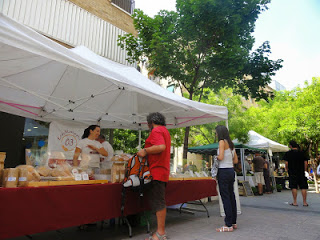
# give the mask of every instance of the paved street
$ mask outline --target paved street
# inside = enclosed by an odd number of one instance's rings
[[[238,229],[230,233],[219,233],[215,232],[215,227],[220,227],[223,223],[223,218],[219,216],[219,205],[217,200],[206,204],[210,213],[210,218],[207,218],[206,213],[196,213],[195,215],[185,214],[180,215],[177,211],[171,210],[168,212],[167,223],[167,232],[170,239],[175,240],[209,240],[232,239],[243,240],[254,239],[277,240],[320,240],[320,233],[319,229],[320,223],[320,194],[309,192],[308,197],[309,207],[303,207],[300,191],[298,197],[298,207],[290,206],[292,199],[290,190],[284,190],[281,192],[268,195],[249,197],[240,197],[242,214],[238,218]],[[133,237],[129,239],[126,227],[117,226],[111,229],[108,225],[102,230],[94,228],[86,232],[79,232],[74,228],[62,229],[59,233],[55,231],[39,234],[32,235],[34,240],[73,239],[77,239],[81,240],[88,239],[107,240],[111,239],[116,240],[124,239],[141,240],[148,236],[145,227],[137,227],[133,229]],[[156,219],[152,216],[152,229],[154,229]],[[27,240],[27,237],[20,237],[13,240]]]

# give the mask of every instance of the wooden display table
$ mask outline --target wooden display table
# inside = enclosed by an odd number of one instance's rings
[[[28,183],[28,187],[32,187],[49,186],[56,186],[71,185],[75,185],[92,184],[104,184],[108,183],[108,180],[85,180],[77,181],[73,180],[71,181],[48,181],[34,182],[30,182]]]

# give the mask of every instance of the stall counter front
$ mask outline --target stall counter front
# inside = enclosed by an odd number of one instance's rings
[[[94,185],[56,186],[42,187],[0,188],[0,195],[1,202],[0,209],[2,224],[0,224],[0,239],[4,239],[59,229],[122,216],[121,215],[121,198],[122,184],[98,184]],[[202,180],[169,181],[166,190],[166,200],[167,206],[217,195],[215,179]],[[144,198],[145,204],[140,204],[139,194],[128,190],[125,205],[125,215],[135,214],[144,210],[148,209],[147,196]]]

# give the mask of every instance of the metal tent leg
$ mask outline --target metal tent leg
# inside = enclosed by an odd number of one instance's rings
[[[195,201],[189,202],[185,202],[188,204],[199,205],[203,206],[205,210],[192,208],[184,207],[183,208],[183,204],[184,204],[186,203],[181,204],[179,211],[181,215],[181,212],[189,213],[194,214],[194,212],[206,212],[207,214],[208,219],[210,216],[208,210],[201,200],[197,200]]]

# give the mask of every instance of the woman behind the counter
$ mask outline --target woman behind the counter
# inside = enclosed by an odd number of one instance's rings
[[[75,151],[73,159],[73,163],[74,167],[79,165],[78,159],[80,154],[81,154],[81,160],[80,165],[81,167],[100,168],[100,154],[104,156],[108,156],[108,152],[104,149],[101,143],[97,141],[96,140],[100,134],[100,127],[97,125],[90,125],[89,127],[85,129],[82,138],[78,143],[76,148]]]

